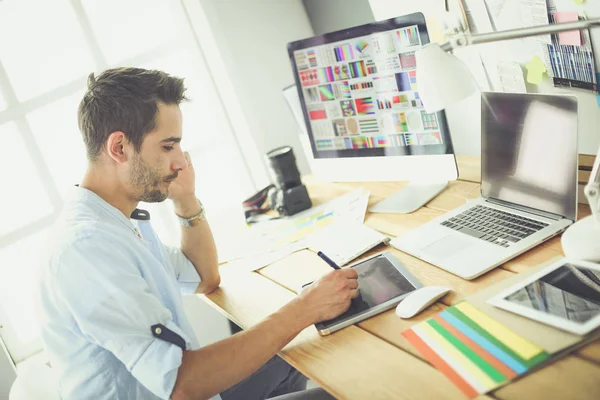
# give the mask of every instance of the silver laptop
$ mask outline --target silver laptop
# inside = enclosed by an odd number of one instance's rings
[[[562,232],[575,221],[577,209],[577,182],[578,162],[577,139],[577,100],[574,96],[498,93],[483,93],[482,98],[482,112],[481,197],[453,210],[390,242],[392,246],[466,279],[473,279]]]

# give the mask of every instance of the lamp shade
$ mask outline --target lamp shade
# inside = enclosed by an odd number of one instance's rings
[[[470,72],[466,66],[457,58],[441,49],[439,45],[433,43],[425,46],[416,52],[417,75],[418,82],[419,94],[425,108],[426,112],[431,113],[440,111],[453,104],[464,99],[477,92],[478,89]]]

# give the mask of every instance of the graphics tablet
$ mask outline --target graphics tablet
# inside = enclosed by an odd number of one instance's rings
[[[359,297],[353,299],[350,308],[344,313],[333,319],[314,324],[321,335],[327,335],[345,327],[359,322],[377,314],[395,307],[407,294],[423,286],[420,282],[414,277],[388,252],[384,252],[362,261],[349,267],[354,269],[358,272],[359,292]]]
[[[561,259],[519,283],[500,293],[488,301],[492,305],[573,333],[583,335],[600,326],[600,265],[592,263],[567,259]]]

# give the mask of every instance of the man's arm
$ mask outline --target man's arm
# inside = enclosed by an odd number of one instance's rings
[[[348,309],[351,299],[358,296],[357,272],[352,269],[343,269],[332,272],[313,284],[298,297],[255,326],[221,341],[197,350],[184,352],[171,398],[175,400],[200,399],[210,398],[248,377],[278,352],[301,331],[308,326],[316,322],[333,318]]]
[[[251,329],[244,331],[218,342],[195,351],[187,351],[183,353],[182,363],[178,371],[177,380],[171,398],[175,400],[190,399],[204,399],[212,397],[248,377],[257,370],[295,337],[301,330],[310,325],[309,320],[300,313],[298,300],[294,300]]]
[[[218,261],[217,252],[212,232],[209,224],[205,218],[204,220],[192,227],[181,226],[181,249],[184,254],[192,263],[200,276],[201,280],[197,290],[201,293],[209,293],[215,290],[220,284],[220,275],[218,269]],[[200,211],[200,204],[194,194],[174,201],[173,202],[176,214],[185,218],[189,218],[197,215]]]
[[[201,280],[197,290],[201,293],[209,293],[215,290],[220,284],[220,275],[218,269],[218,260],[216,247],[211,229],[206,219],[192,227],[182,227],[181,249],[183,253],[192,263],[200,276]],[[173,182],[169,190],[169,197],[173,202],[175,213],[184,218],[190,218],[198,215],[201,209],[200,204],[195,194],[195,172],[188,152],[183,153],[187,163],[187,167],[179,172],[177,179]]]

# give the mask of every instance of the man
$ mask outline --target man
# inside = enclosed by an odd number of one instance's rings
[[[198,291],[208,293],[216,289],[220,282],[215,244],[201,204],[195,195],[195,178],[189,155],[181,150],[182,120],[179,104],[185,100],[183,81],[162,72],[131,68],[118,68],[103,72],[97,79],[90,75],[87,91],[79,107],[78,118],[89,162],[84,178],[65,205],[52,234],[51,252],[41,274],[40,301],[42,336],[52,364],[60,379],[60,395],[66,399],[149,399],[154,398],[201,399],[221,396],[224,400],[265,398],[305,388],[306,379],[274,355],[301,331],[317,321],[333,318],[344,312],[358,292],[357,273],[350,269],[334,271],[322,278],[277,312],[252,328],[216,343],[200,348],[184,312],[177,280],[194,273],[200,281]],[[136,209],[139,202],[160,202],[171,199],[182,226],[181,248],[166,248],[148,226],[146,213]]]

